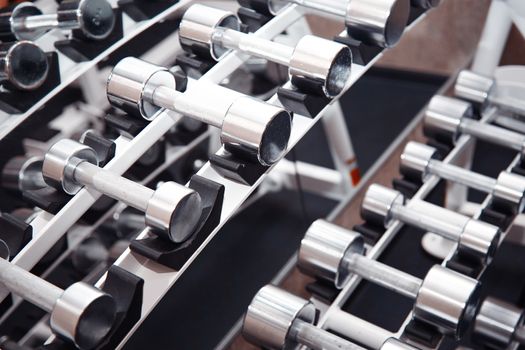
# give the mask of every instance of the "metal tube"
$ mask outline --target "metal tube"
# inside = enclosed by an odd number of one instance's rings
[[[525,138],[522,134],[484,123],[469,119],[463,118],[459,127],[459,131],[480,139],[500,145],[516,150],[521,152],[525,143]]]
[[[328,14],[340,17],[346,17],[348,1],[340,0],[285,0],[285,1],[299,5],[308,8],[316,10]]]
[[[60,28],[66,29],[75,28],[79,25],[77,21],[76,26],[71,26],[70,22],[66,22],[70,25],[62,25],[58,20],[57,14],[46,14],[44,15],[31,16],[20,18],[18,18],[13,21],[12,27],[15,32],[26,32],[36,30],[36,29],[41,30]]]
[[[428,164],[427,168],[430,173],[438,176],[443,179],[450,180],[469,187],[476,189],[485,193],[491,193],[498,182],[494,179],[484,175],[476,173],[466,169],[438,161],[434,160],[430,160]]]
[[[310,349],[315,350],[365,350],[363,348],[335,335],[330,333],[311,324],[298,319],[293,322],[290,332],[290,336],[294,338],[299,343],[306,346]]]
[[[375,260],[370,259],[358,254],[350,254],[343,263],[348,270],[358,275],[366,280],[384,287],[407,297],[414,299],[417,297],[422,281],[418,278],[379,262]]]
[[[62,294],[63,290],[44,280],[35,276],[29,272],[11,263],[4,259],[0,258],[0,283],[8,290],[12,293],[17,295],[29,302],[48,312],[52,311],[56,301]]]
[[[525,344],[525,326],[521,326],[517,328],[514,333],[514,339],[521,344]]]
[[[454,241],[458,241],[461,233],[461,228],[454,224],[432,216],[413,210],[402,205],[395,205],[391,207],[391,212],[394,218],[405,223],[440,235],[446,238]]]
[[[87,186],[91,186],[96,190],[110,197],[118,200],[141,211],[146,211],[150,199],[154,194],[153,190],[109,171],[102,169],[88,162],[84,161],[77,165],[73,175],[74,179],[83,185]]]
[[[212,39],[215,43],[229,49],[238,50],[246,54],[257,57],[266,59],[272,62],[287,66],[290,61],[294,51],[294,48],[283,44],[260,38],[231,29],[218,27],[213,34]]]

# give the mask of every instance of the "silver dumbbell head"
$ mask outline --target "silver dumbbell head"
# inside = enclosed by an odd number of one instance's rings
[[[478,281],[436,264],[429,271],[423,281],[418,293],[414,306],[413,313],[415,318],[422,320],[434,325],[444,334],[452,335],[459,339],[465,333],[476,312],[479,301],[480,291],[480,285]]]
[[[67,338],[71,341],[78,347],[82,349],[93,349],[103,341],[111,330],[114,323],[116,312],[116,305],[112,297],[105,293],[93,287],[82,282],[78,282],[65,289],[63,293],[56,303],[50,317],[50,324],[52,329],[57,333]]]
[[[347,9],[346,20],[345,20],[349,35],[354,37],[359,40],[385,47],[392,47],[399,41],[403,33],[409,18],[410,0],[349,0]]]
[[[46,184],[43,183],[42,172],[43,158],[36,156],[33,157],[17,156],[8,161],[2,170],[2,187],[19,191],[34,190],[42,188]]]
[[[166,68],[162,67],[131,57],[128,57],[121,60],[113,69],[107,81],[107,96],[111,104],[129,113],[142,116],[145,120],[152,120],[161,108],[151,103],[151,96],[155,89],[160,86],[176,89],[176,80],[172,73]]]
[[[474,335],[477,341],[482,344],[487,345],[491,348],[500,349],[505,349],[514,348],[519,345],[513,338],[515,330],[524,325],[525,321],[525,313],[521,310],[514,306],[494,298],[487,297],[483,302],[478,313],[474,326]]]
[[[416,350],[418,349],[401,341],[395,338],[388,338],[382,345],[380,349],[381,350]]]
[[[207,56],[215,60],[219,60],[231,50],[214,43],[212,39],[217,27],[222,27],[240,31],[240,21],[238,17],[231,12],[206,6],[199,4],[195,4],[188,8],[184,14],[179,29],[179,39],[182,47],[187,50]]]
[[[342,288],[351,276],[348,270],[344,265],[345,257],[351,254],[358,254],[362,255],[364,252],[364,241],[361,235],[352,231],[347,230],[323,220],[316,220],[308,229],[301,243],[298,260],[298,268],[309,275],[323,278],[334,283],[337,288]]]
[[[315,323],[316,315],[316,308],[312,303],[271,285],[267,285],[261,288],[251,302],[244,319],[243,328],[242,332],[245,338],[252,343],[267,348],[289,350],[299,348],[299,344],[295,342],[289,334],[293,322],[298,319],[311,324]]]
[[[9,47],[1,64],[2,73],[6,80],[17,89],[24,90],[34,90],[43,85],[47,78],[49,71],[49,66],[47,56],[38,46],[31,42],[27,41],[20,41],[13,44],[3,44]]]
[[[424,183],[429,175],[428,166],[430,161],[437,158],[438,154],[436,149],[421,143],[410,141],[406,145],[401,156],[400,168],[400,172],[404,175],[414,178],[421,179]]]
[[[405,201],[404,197],[400,192],[375,184],[369,185],[369,187],[364,197],[361,208],[361,215],[363,219],[370,221],[385,227],[389,227],[393,220],[391,211],[392,205],[403,205]]]
[[[20,20],[25,17],[42,15],[43,14],[41,10],[31,2],[22,2],[14,7],[11,13],[11,19],[10,17],[11,26],[13,29],[13,24],[17,19]],[[27,40],[32,41],[38,38],[48,31],[47,27],[42,29],[35,28],[34,30],[28,31],[20,31],[12,30],[13,35],[15,36],[16,40]]]
[[[63,191],[71,195],[76,194],[83,186],[74,181],[74,171],[76,166],[81,162],[85,161],[98,166],[98,160],[96,152],[90,147],[69,139],[62,139],[54,144],[48,151],[45,156],[42,168],[42,173],[47,184]]]
[[[525,208],[525,177],[508,172],[504,171],[499,174],[496,184],[493,190],[493,201],[495,205],[507,208],[514,212],[521,213]]]
[[[495,87],[495,83],[493,79],[489,77],[467,70],[462,70],[459,74],[456,80],[454,91],[455,95],[464,99],[483,104],[487,102],[490,95]]]
[[[496,253],[499,243],[501,232],[498,227],[478,220],[470,219],[464,226],[458,241],[458,251],[467,256],[470,256],[476,258],[482,257],[485,264],[489,264]]]
[[[340,94],[343,90],[350,75],[352,60],[352,55],[351,51],[348,47],[335,42],[331,41],[311,35],[307,35],[300,39],[295,48],[289,64],[289,72],[292,78],[292,83],[299,88],[305,87],[305,91],[310,86],[322,85],[325,96],[334,97]]]
[[[157,188],[149,202],[145,214],[145,221],[148,226],[158,229],[160,234],[165,233],[169,235],[168,239],[174,242],[179,243],[185,241],[194,231],[195,227],[199,220],[202,212],[194,208],[201,208],[201,199],[198,193],[188,188],[187,191],[181,191],[181,187],[172,182],[166,182]]]
[[[444,139],[448,139],[455,143],[461,135],[459,132],[459,127],[463,118],[473,118],[473,110],[470,103],[453,98],[439,95],[435,95],[431,100],[426,109],[424,123],[425,133],[430,136]]]
[[[59,21],[62,20],[66,21],[76,19],[78,21],[80,29],[85,37],[94,40],[101,40],[107,38],[111,33],[115,25],[115,16],[111,4],[106,0],[81,0],[79,4],[77,0],[65,0],[60,4],[58,13]]]
[[[292,121],[289,113],[282,109],[255,99],[250,97],[243,96],[236,99],[230,107],[223,121],[221,136],[221,140],[226,149],[234,153],[247,156],[249,158],[256,158],[263,165],[272,165],[283,157],[286,151],[291,131],[291,125]]]

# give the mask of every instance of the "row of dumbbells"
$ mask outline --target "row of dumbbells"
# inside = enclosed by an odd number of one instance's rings
[[[414,300],[412,317],[435,327],[444,335],[460,339],[473,322],[475,341],[495,349],[506,349],[515,344],[525,344],[524,310],[493,298],[486,298],[480,305],[480,282],[440,265],[433,266],[422,280],[366,257],[364,239],[359,233],[345,229],[322,220],[318,220],[311,225],[301,243],[297,263],[300,270],[311,276],[329,281],[337,288],[343,288],[352,277],[357,276]],[[364,349],[348,340],[352,340],[373,349],[390,350],[413,350],[418,348],[399,339],[394,334],[340,310],[335,311],[326,322],[328,328],[343,337],[314,326],[319,313],[313,303],[274,286],[268,285],[260,290],[252,300],[244,318],[243,335],[251,343],[270,349],[293,349],[300,345],[316,350],[349,349]]]
[[[0,39],[4,44],[1,50],[3,66],[1,79],[13,87],[23,90],[35,90],[45,82],[49,69],[45,53],[32,42],[51,29],[65,29],[72,30],[84,40],[103,40],[111,34],[115,25],[115,16],[111,5],[105,0],[66,0],[60,2],[56,14],[44,14],[34,3],[24,2],[0,11]],[[231,49],[240,51],[288,66],[292,77],[305,75],[314,79],[306,84],[304,79],[298,79],[298,85],[310,88],[319,89],[319,77],[327,75],[328,65],[312,72],[312,56],[315,52],[320,59],[335,62],[333,72],[337,73],[337,66],[347,65],[349,53],[340,52],[334,61],[334,45],[329,46],[315,37],[306,37],[294,48],[258,39],[240,32],[240,21],[236,15],[202,6],[197,6],[185,15],[188,20],[181,25],[181,45],[194,53],[204,54],[208,58],[219,60]],[[319,0],[297,1],[289,0],[240,1],[241,4],[258,10],[262,9],[274,15],[289,4],[296,4],[313,10],[317,13],[341,18],[347,28],[348,35],[369,45],[384,47],[394,46],[399,40],[407,24],[411,4],[409,0],[391,0],[380,2],[368,0],[353,0],[328,2]],[[322,87],[323,92],[331,98],[341,91],[344,77],[339,78],[338,74],[334,74]],[[426,8],[437,6],[440,1],[428,0],[413,0],[411,5]],[[316,46],[322,49],[312,52],[311,48]]]

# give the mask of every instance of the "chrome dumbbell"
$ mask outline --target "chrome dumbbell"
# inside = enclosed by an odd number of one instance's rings
[[[69,194],[75,194],[84,186],[91,188],[103,194],[120,201],[145,213],[145,220],[146,224],[168,239],[174,242],[184,242],[194,231],[202,213],[201,199],[198,193],[186,187],[173,182],[166,182],[154,190],[98,167],[97,153],[91,148],[72,140],[63,139],[53,145],[45,155],[42,171],[46,183]]]
[[[280,10],[290,4],[296,4],[314,10],[321,15],[325,14],[331,17],[337,17],[343,19],[349,36],[368,44],[384,47],[392,47],[399,41],[407,24],[409,15],[410,4],[410,0],[295,0],[266,0],[269,12],[276,15]],[[249,3],[259,2],[256,0]]]
[[[20,40],[35,40],[51,29],[69,29],[80,30],[83,36],[92,40],[101,40],[107,38],[111,33],[115,24],[115,16],[112,8],[110,4],[107,0],[65,0],[60,3],[56,14],[43,14],[39,8],[30,2],[23,2],[7,10],[0,13],[0,38],[5,41]]]
[[[361,208],[361,215],[365,219],[388,228],[396,219],[406,224],[432,232],[458,243],[458,251],[466,255],[480,260],[486,264],[490,263],[497,250],[501,233],[498,227],[451,211],[442,207],[418,200],[412,200],[409,207],[405,205],[405,198],[400,192],[374,183],[368,189],[364,197]]]
[[[190,87],[183,93],[176,90],[176,84],[174,76],[165,68],[157,66],[135,58],[129,57],[120,61],[114,68],[108,80],[107,87],[108,100],[114,105],[130,113],[139,114],[147,120],[152,120],[163,107],[221,129],[221,140],[227,150],[245,156],[256,159],[263,165],[271,165],[281,159],[286,150],[291,130],[291,115],[281,108],[266,103],[212,83],[199,81],[194,88]]]
[[[18,41],[20,42],[0,43],[0,82],[7,84],[8,87],[12,87],[19,90],[34,90],[42,86],[48,77],[49,67],[47,56],[38,46],[28,41]]]
[[[487,106],[491,105],[510,112],[525,116],[525,103],[519,100],[508,97],[504,97],[496,95],[496,84],[494,79],[474,72],[469,70],[462,70],[458,76],[454,88],[455,95],[469,101],[479,103],[483,106]]]
[[[469,135],[476,138],[518,151],[523,154],[525,153],[525,135],[508,130],[503,128],[473,120],[473,113],[472,106],[467,102],[452,98],[438,95],[433,97],[428,105],[425,113],[424,124],[425,133],[429,136],[438,138],[447,139],[455,143],[462,134]]]
[[[182,46],[185,50],[210,57],[215,60],[219,60],[231,50],[235,50],[289,67],[292,84],[303,90],[317,93],[321,92],[328,97],[335,97],[343,91],[350,75],[352,56],[350,49],[344,45],[311,35],[302,37],[295,47],[281,44],[240,32],[240,19],[231,12],[213,8],[199,4],[194,4],[185,12],[180,25],[179,39]]]
[[[295,349],[302,345],[314,350],[363,350],[365,349],[314,325],[317,313],[315,306],[310,302],[272,285],[267,285],[260,289],[250,304],[244,319],[242,332],[244,337],[251,343],[270,349]],[[416,349],[390,337],[382,346],[381,350],[407,350]]]
[[[24,191],[41,189],[47,186],[42,175],[42,171],[43,157],[39,157],[35,156],[31,157],[21,156],[16,156],[8,161],[2,170],[1,178],[2,187],[15,191],[23,192]]]
[[[458,338],[463,335],[473,318],[478,304],[480,285],[478,281],[438,265],[431,268],[423,280],[364,256],[364,241],[361,235],[355,232],[346,230],[323,220],[317,220],[311,225],[302,241],[299,253],[298,264],[299,269],[307,274],[325,279],[334,283],[336,287],[341,288],[355,274],[371,282],[410,298],[414,300],[413,316],[418,319],[434,326],[444,334],[454,336]]]
[[[510,349],[515,348],[519,345],[525,345],[525,315],[524,311],[512,305],[492,297],[488,297],[482,303],[474,324],[474,336],[477,341],[485,346],[495,349]]]
[[[496,179],[450,164],[447,164],[435,159],[438,155],[436,149],[427,145],[415,142],[408,142],[401,156],[401,173],[410,177],[419,178],[424,182],[432,175],[464,185],[492,195],[494,204],[518,213],[524,210],[525,203],[524,199],[525,193],[525,177],[505,171],[501,172]]]
[[[83,282],[77,282],[64,290],[1,258],[0,259],[0,285],[12,293],[50,313],[50,326],[55,334],[72,342],[81,349],[93,349],[103,341],[111,330],[116,316],[116,304],[111,296]]]

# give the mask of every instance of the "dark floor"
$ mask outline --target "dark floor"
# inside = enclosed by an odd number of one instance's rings
[[[251,299],[259,288],[270,281],[296,250],[307,226],[315,219],[326,216],[333,208],[336,203],[308,194],[301,195],[297,192],[284,192],[268,195],[229,222],[206,248],[128,343],[125,349],[212,349],[244,312]],[[355,85],[341,100],[361,170],[366,171],[426,103],[445,80],[441,78],[428,77],[383,70],[372,70]],[[318,125],[299,144],[292,155],[299,159],[329,166],[331,162],[322,128]]]

